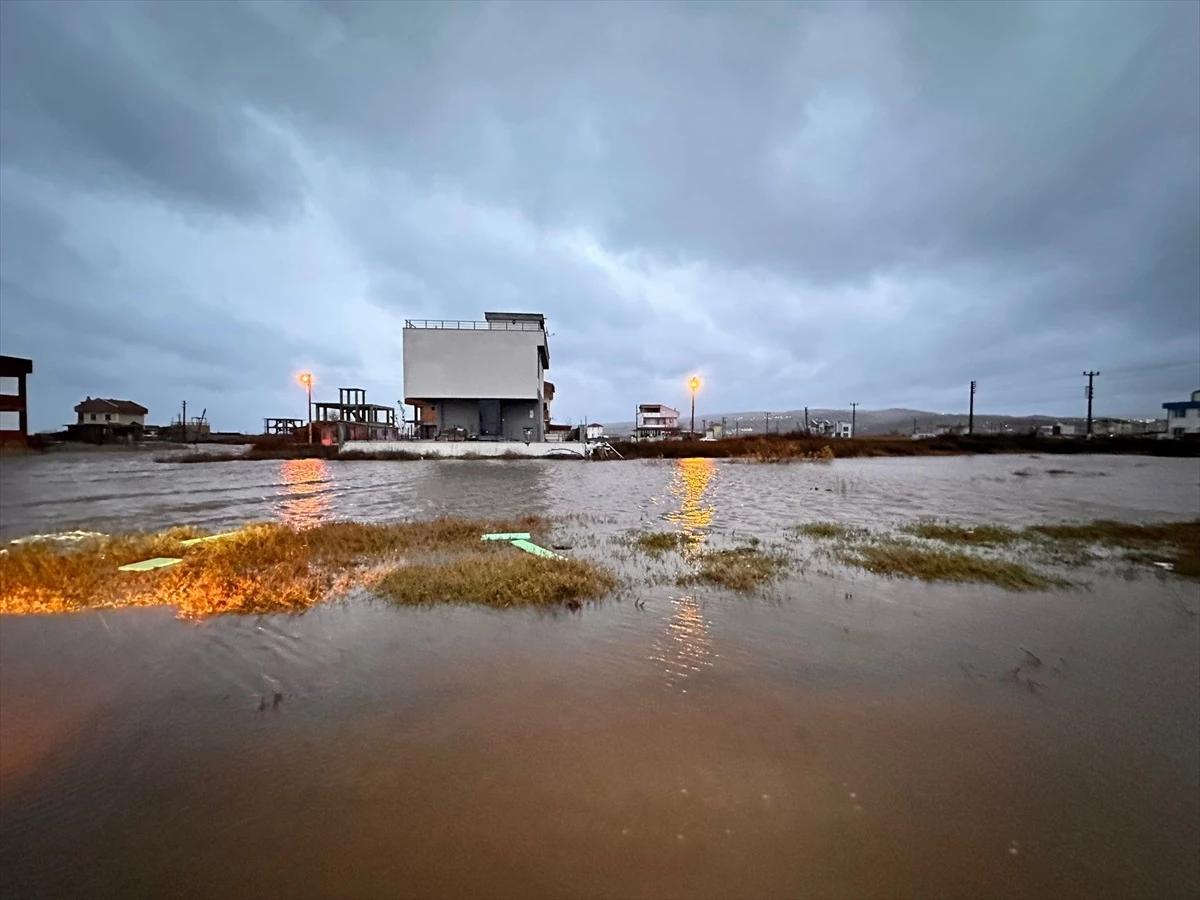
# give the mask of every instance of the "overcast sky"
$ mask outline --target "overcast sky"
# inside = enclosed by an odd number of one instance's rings
[[[344,384],[366,387],[373,402],[396,403],[401,393],[401,331],[405,318],[480,318],[485,309],[543,311],[550,322],[556,419],[628,419],[636,402],[686,403],[686,376],[705,378],[697,412],[846,406],[963,410],[971,378],[983,413],[1083,414],[1083,369],[1097,369],[1097,412],[1152,415],[1200,383],[1200,3],[682,4],[138,3],[0,2],[0,350],[33,358],[31,427],[45,430],[73,420],[72,406],[86,395],[134,399],[165,423],[184,399],[221,429],[259,429],[263,415],[303,415],[299,370],[315,372],[318,400]]]

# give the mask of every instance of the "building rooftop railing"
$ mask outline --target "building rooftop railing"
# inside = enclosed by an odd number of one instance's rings
[[[544,331],[544,326],[540,323],[532,321],[494,321],[472,320],[432,320],[428,319],[418,320],[406,319],[404,327],[409,328],[463,330],[479,330],[532,331],[539,332]]]

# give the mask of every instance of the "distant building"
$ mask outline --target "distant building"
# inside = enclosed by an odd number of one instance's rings
[[[679,432],[679,411],[661,404],[641,404],[637,410],[637,417],[635,425],[635,437],[639,440],[660,440],[668,437],[677,436]]]
[[[74,408],[77,415],[77,421],[67,427],[68,439],[97,443],[126,442],[139,439],[144,436],[146,408],[132,401],[88,397]]]
[[[1167,412],[1167,435],[1172,438],[1180,438],[1200,436],[1200,390],[1192,391],[1190,401],[1169,402],[1162,405]]]
[[[960,424],[940,424],[935,426],[935,433],[937,436],[956,435],[964,435],[967,431],[967,426]]]
[[[27,394],[26,378],[33,370],[32,360],[19,357],[0,355],[0,443],[27,443],[28,437]]]
[[[725,429],[723,423],[712,423],[707,425],[703,439],[708,440],[722,440],[725,435]]]
[[[543,378],[550,365],[548,338],[543,314],[487,312],[483,321],[407,320],[403,330],[403,372],[405,403],[414,406],[414,427],[419,439],[456,438],[484,440],[544,441],[554,387]]]
[[[852,422],[838,421],[834,433],[834,437],[848,439],[853,436]]]
[[[598,423],[591,423],[587,425],[585,430],[586,440],[591,441],[600,440],[604,435],[604,426]]]
[[[133,401],[95,398],[88,397],[74,408],[77,415],[77,425],[136,426],[143,429],[148,409]]]
[[[1056,423],[1040,425],[1036,428],[1038,437],[1067,437],[1074,436],[1076,430],[1073,424]]]

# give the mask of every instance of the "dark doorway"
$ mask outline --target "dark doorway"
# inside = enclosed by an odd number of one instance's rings
[[[479,432],[481,437],[488,437],[497,438],[501,436],[501,405],[499,400],[481,400],[479,404],[480,428]]]

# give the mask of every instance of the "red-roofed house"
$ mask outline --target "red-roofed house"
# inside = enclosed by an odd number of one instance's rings
[[[149,410],[133,401],[95,398],[89,397],[75,407],[78,425],[145,426],[144,419]]]

